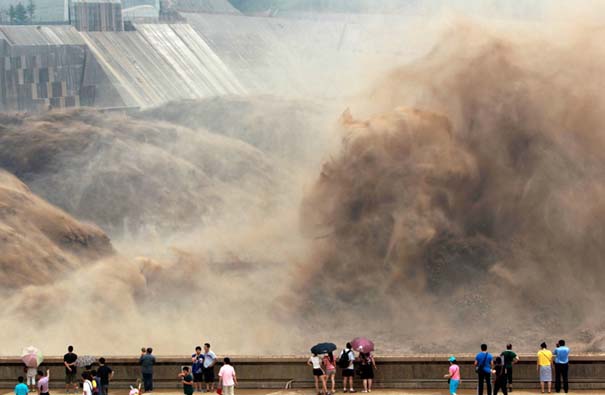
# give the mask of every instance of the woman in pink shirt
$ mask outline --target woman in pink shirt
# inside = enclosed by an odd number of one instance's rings
[[[457,390],[461,381],[460,371],[460,367],[455,363],[456,359],[453,355],[449,359],[450,366],[448,373],[444,377],[449,379],[449,387],[450,395],[456,395]]]
[[[230,362],[230,358],[226,357],[224,360],[224,364],[219,371],[219,385],[222,389],[224,395],[234,395],[234,387],[238,384],[235,371]]]
[[[322,362],[324,366],[327,378],[327,380],[331,380],[331,392],[328,392],[328,395],[335,394],[335,381],[336,369],[334,357],[332,352],[331,352],[324,356]]]

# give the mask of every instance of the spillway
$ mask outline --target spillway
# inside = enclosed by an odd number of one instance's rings
[[[4,94],[2,110],[32,110],[53,107],[76,107],[82,105],[102,107],[114,106],[149,107],[173,100],[202,98],[216,96],[246,94],[246,89],[198,33],[186,24],[141,24],[134,27],[135,31],[115,32],[80,32],[69,26],[0,26],[0,55],[3,59],[0,81]]]

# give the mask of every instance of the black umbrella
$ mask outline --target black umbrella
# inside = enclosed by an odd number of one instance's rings
[[[324,354],[332,352],[337,349],[336,345],[332,343],[319,343],[311,348],[311,353],[316,354]]]

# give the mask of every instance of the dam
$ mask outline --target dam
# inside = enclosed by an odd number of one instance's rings
[[[603,265],[603,153],[600,62],[605,56],[600,45],[585,45],[585,31],[567,37],[527,10],[540,1],[529,1],[519,17],[498,16],[476,22],[453,16],[433,23],[424,7],[401,13],[267,8],[245,11],[244,2],[216,0],[74,1],[55,14],[59,21],[0,25],[0,249],[0,268],[9,274],[2,279],[0,319],[6,338],[0,351],[0,387],[12,387],[23,366],[16,356],[24,345],[34,344],[44,351],[55,389],[61,384],[63,346],[71,343],[91,354],[106,353],[116,371],[115,388],[129,388],[141,375],[136,356],[110,357],[131,352],[133,344],[151,344],[158,353],[157,386],[165,390],[178,390],[174,373],[189,363],[186,352],[202,337],[232,357],[244,388],[305,389],[313,386],[303,353],[317,341],[369,336],[379,345],[376,384],[380,388],[443,389],[448,350],[473,351],[481,340],[493,345],[509,341],[528,353],[542,340],[568,339],[574,353],[569,377],[573,389],[605,389],[605,368],[602,301]],[[517,388],[536,389],[535,355],[527,353],[515,369]],[[470,355],[460,355],[464,389],[474,388],[476,378]]]
[[[144,17],[124,22],[116,17],[99,26],[91,22],[80,22],[89,11],[72,12],[80,18],[70,24],[30,25],[26,26],[0,25],[0,111],[36,111],[50,108],[93,107],[101,108],[112,107],[148,108],[175,100],[251,94],[323,98],[328,99],[344,96],[355,92],[363,86],[357,75],[365,69],[380,70],[398,62],[418,56],[431,40],[430,36],[416,37],[413,45],[409,45],[413,29],[421,20],[415,17],[365,16],[338,14],[314,18],[250,16],[237,13],[220,1],[184,5],[183,20],[175,23],[157,21],[149,24]],[[109,14],[120,5],[107,1]]]
[[[0,35],[2,63],[2,106],[4,111],[20,111],[42,109],[86,106],[93,107],[149,107],[173,100],[202,98],[220,95],[238,95],[246,92],[245,88],[198,34],[187,24],[134,25],[134,31],[110,32],[80,32],[71,26],[0,26]]]

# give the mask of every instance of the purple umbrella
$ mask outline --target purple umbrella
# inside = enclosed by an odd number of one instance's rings
[[[351,341],[351,343],[353,350],[365,353],[372,352],[374,349],[374,343],[370,340],[364,337],[357,337]]]

